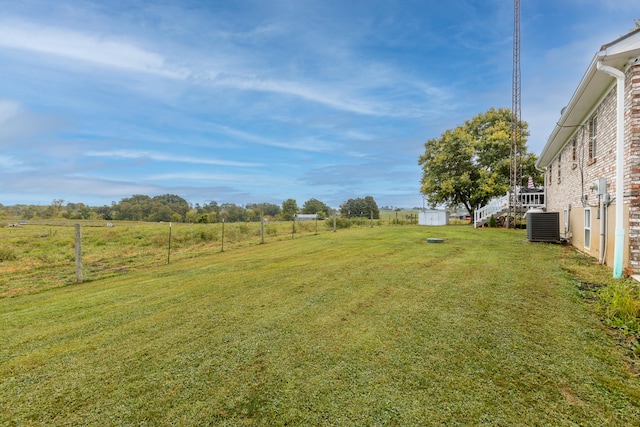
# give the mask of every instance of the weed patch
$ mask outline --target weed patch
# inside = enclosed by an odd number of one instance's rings
[[[16,259],[17,257],[16,253],[14,249],[10,247],[0,247],[0,262],[8,261],[12,261]]]
[[[581,296],[594,307],[595,311],[607,327],[612,328],[612,333],[628,357],[626,361],[631,371],[640,376],[640,288],[637,282],[630,278],[622,279],[613,279],[609,268],[597,264],[593,259],[570,248],[566,248],[562,258],[562,268],[570,274],[574,279]]]
[[[630,279],[628,280],[614,282],[603,287],[598,290],[598,304],[600,311],[604,314],[606,325],[622,330],[627,334],[636,335],[640,335],[640,291],[637,283]]]

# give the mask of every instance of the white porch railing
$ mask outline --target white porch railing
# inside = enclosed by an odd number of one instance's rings
[[[492,215],[496,215],[508,209],[509,205],[509,194],[499,198],[495,198],[491,200],[488,204],[482,207],[478,208],[474,211],[474,227],[478,227],[487,222]]]
[[[521,193],[520,196],[521,204],[523,208],[541,208],[545,207],[545,193]]]
[[[474,227],[479,227],[487,223],[492,215],[497,216],[507,211],[510,205],[510,198],[508,193],[507,195],[497,198],[492,199],[488,204],[475,210],[474,213]],[[520,200],[520,205],[523,211],[533,208],[545,208],[545,195],[546,191],[541,193],[530,193],[522,192],[518,189]]]

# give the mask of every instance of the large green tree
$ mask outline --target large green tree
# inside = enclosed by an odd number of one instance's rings
[[[364,198],[349,199],[340,206],[341,216],[348,218],[359,217],[379,219],[379,209],[376,202],[372,196],[367,196]]]
[[[220,214],[223,219],[227,222],[244,222],[249,219],[249,215],[247,211],[244,207],[231,203],[224,203],[220,205]]]
[[[187,213],[190,208],[188,202],[183,198],[174,194],[165,194],[153,197],[151,202],[153,213],[149,216],[149,220],[154,221],[170,221],[175,220],[180,221],[184,221]]]
[[[265,202],[266,203],[252,203],[246,205],[246,209],[252,211],[251,220],[254,221],[259,221],[261,214],[267,217],[274,217],[279,214],[281,209],[279,205]]]
[[[287,221],[291,221],[295,219],[295,215],[299,212],[299,208],[295,199],[287,199],[282,203],[281,214],[281,219]]]
[[[476,207],[485,205],[492,198],[505,195],[509,188],[510,180],[511,127],[512,117],[510,109],[492,109],[482,113],[460,126],[446,131],[438,138],[428,140],[425,144],[425,153],[419,157],[419,163],[422,167],[421,193],[426,197],[431,206],[444,205],[451,207],[463,206],[472,217]],[[528,124],[524,121],[520,123],[521,135],[518,149],[522,159],[522,174],[525,187],[529,176],[533,177],[535,183],[541,183],[542,175],[534,167],[536,156],[527,151]]]
[[[147,221],[152,211],[152,199],[146,195],[137,195],[134,195],[128,198],[124,198],[117,204],[113,205],[113,217],[117,220],[122,220]]]
[[[318,214],[318,219],[325,219],[329,214],[331,210],[329,206],[322,202],[314,198],[311,198],[304,203],[302,209],[302,214]]]
[[[154,221],[184,221],[186,215],[189,210],[189,204],[182,197],[172,194],[164,194],[152,198],[146,195],[134,195],[129,198],[124,198],[118,203],[113,204],[108,214],[111,218],[119,220]]]

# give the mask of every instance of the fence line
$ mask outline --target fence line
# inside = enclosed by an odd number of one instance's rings
[[[222,223],[202,224],[174,223],[171,235],[168,223],[131,222],[127,221],[85,221],[65,220],[47,221],[31,221],[17,228],[0,226],[0,236],[3,246],[0,256],[0,298],[77,283],[98,280],[127,272],[139,268],[159,267],[168,263],[170,255],[172,262],[221,251]],[[292,239],[292,222],[276,222],[259,222],[225,223],[224,250]],[[336,218],[336,231],[363,230],[371,227],[403,225],[409,223],[401,221],[371,220],[367,218]],[[317,234],[334,233],[334,218],[320,221],[300,221],[295,223],[295,238],[310,237]],[[75,224],[80,224],[82,228],[80,240],[76,235]]]

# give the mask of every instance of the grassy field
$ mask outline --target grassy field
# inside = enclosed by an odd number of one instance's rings
[[[179,258],[168,265],[159,259],[151,266],[136,265],[124,272],[84,283],[37,288],[0,300],[0,425],[25,425],[249,425],[344,425],[631,426],[640,425],[640,382],[627,365],[627,355],[581,295],[581,285],[611,274],[565,246],[527,243],[522,230],[476,229],[466,226],[435,227],[401,226],[352,229],[270,241],[264,245],[240,245],[223,252],[213,250]],[[444,244],[426,244],[427,237],[443,237]],[[105,252],[103,263],[115,266]]]
[[[83,275],[85,280],[97,280],[143,268],[151,268],[173,261],[207,255],[227,249],[261,244],[263,234],[259,223],[241,223],[219,224],[174,224],[164,223],[134,222],[80,221],[82,228]],[[35,292],[67,285],[76,281],[74,225],[79,221],[30,221],[27,225],[20,227],[0,227],[0,298]],[[291,222],[277,222],[264,224],[264,243],[321,233],[333,232],[332,222],[297,222],[294,227]],[[351,228],[370,226],[369,221],[352,220]],[[169,252],[169,234],[171,230],[171,247]]]

